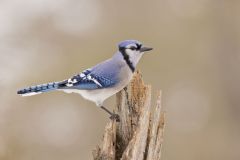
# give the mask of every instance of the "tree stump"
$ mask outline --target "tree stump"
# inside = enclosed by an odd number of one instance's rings
[[[115,120],[111,120],[106,126],[105,131],[101,145],[96,147],[93,153],[94,160],[160,160],[161,155],[161,151],[163,139],[163,135],[165,123],[165,113],[161,111],[161,93],[159,90],[156,105],[151,113],[151,85],[145,85],[142,79],[142,76],[138,70],[134,75],[133,79],[126,89],[120,91],[117,95],[117,112],[120,117],[120,122],[116,122]]]

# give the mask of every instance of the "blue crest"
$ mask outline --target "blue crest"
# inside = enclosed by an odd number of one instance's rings
[[[124,48],[129,45],[132,44],[137,44],[141,45],[141,42],[140,42],[136,40],[127,40],[120,42],[118,45],[119,48]]]

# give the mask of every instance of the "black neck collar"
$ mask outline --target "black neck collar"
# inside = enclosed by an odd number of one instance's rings
[[[119,50],[121,53],[125,61],[132,72],[136,71],[135,70],[135,68],[130,60],[130,59],[129,55],[125,52],[125,49],[119,49]]]

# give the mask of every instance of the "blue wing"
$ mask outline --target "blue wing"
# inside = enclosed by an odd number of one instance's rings
[[[92,72],[91,69],[88,69],[79,74],[74,76],[73,77],[63,81],[58,84],[59,89],[73,89],[88,90],[99,89],[103,88],[107,88],[113,86],[115,83],[108,78],[107,78],[103,76],[97,75],[97,74]]]

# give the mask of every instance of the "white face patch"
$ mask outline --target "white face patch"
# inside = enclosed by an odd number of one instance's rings
[[[136,66],[143,54],[144,53],[139,52],[141,51],[136,50],[126,49],[126,53],[129,57],[130,62],[134,65],[135,68]]]

